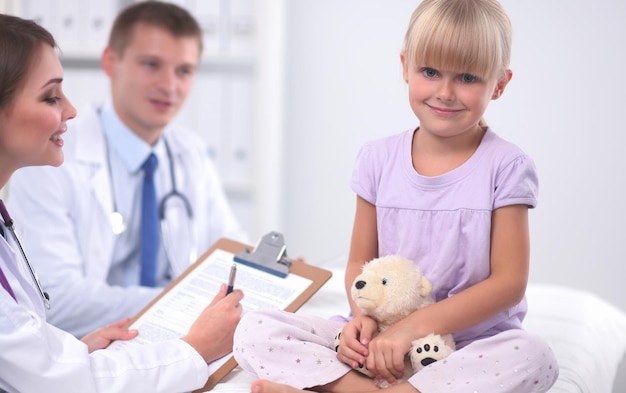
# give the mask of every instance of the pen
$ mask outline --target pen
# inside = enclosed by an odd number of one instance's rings
[[[233,291],[234,287],[234,283],[236,274],[236,264],[234,264],[231,266],[230,273],[228,282],[227,293],[228,294],[229,294]]]

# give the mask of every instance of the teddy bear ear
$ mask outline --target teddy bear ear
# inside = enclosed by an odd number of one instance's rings
[[[430,295],[432,291],[432,285],[430,281],[424,276],[422,276],[421,280],[421,284],[420,295],[425,297]]]

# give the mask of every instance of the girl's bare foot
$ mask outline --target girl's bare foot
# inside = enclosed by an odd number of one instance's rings
[[[260,379],[253,382],[251,386],[251,393],[311,393],[311,390],[301,390],[288,385]],[[397,385],[392,386],[385,389],[387,392],[396,393],[421,393],[406,381]],[[350,389],[346,390],[344,388],[336,390],[332,388],[328,389],[332,384],[316,387],[316,390],[325,391],[338,391],[361,392],[379,393],[379,388],[371,386],[369,390]],[[367,380],[371,381],[373,380],[369,379]]]
[[[306,391],[300,390],[288,385],[276,383],[271,381],[261,379],[256,381],[252,383],[251,388],[251,393],[301,393]]]

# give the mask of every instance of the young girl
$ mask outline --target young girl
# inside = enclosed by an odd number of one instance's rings
[[[0,229],[0,392],[169,392],[189,391],[202,387],[209,375],[207,364],[231,351],[232,335],[240,317],[242,292],[236,290],[227,296],[225,284],[184,338],[130,347],[120,351],[102,350],[114,339],[131,339],[138,334],[123,327],[127,319],[100,329],[80,340],[46,322],[45,309],[48,296],[32,280],[16,238],[9,232],[13,224],[1,200],[0,213],[3,223]],[[67,121],[76,116],[76,111],[64,95],[62,88],[63,70],[56,52],[56,44],[52,36],[36,23],[0,13],[0,188],[6,185],[15,170],[30,165],[61,165],[64,158],[62,150]],[[54,297],[50,301],[55,308]]]
[[[253,383],[252,392],[311,390],[330,392],[363,392],[376,390],[373,381],[350,370],[363,364],[379,378],[394,384],[389,392],[546,392],[557,379],[559,365],[547,344],[521,329],[527,306],[524,296],[529,270],[528,209],[536,206],[537,178],[533,161],[517,147],[501,139],[481,120],[489,102],[500,97],[512,76],[509,66],[511,41],[511,22],[496,0],[424,0],[412,14],[401,59],[411,107],[419,121],[419,127],[363,146],[357,158],[351,186],[357,195],[356,214],[345,280],[347,292],[364,263],[380,255],[399,254],[415,261],[433,284],[435,304],[416,311],[372,340],[377,325],[351,302],[352,319],[345,324],[337,354],[332,347],[334,332],[343,323],[312,317],[265,311],[246,314],[235,332],[235,356],[242,367],[262,379]],[[411,376],[407,382],[398,383],[411,342],[430,333],[454,335],[458,351]]]

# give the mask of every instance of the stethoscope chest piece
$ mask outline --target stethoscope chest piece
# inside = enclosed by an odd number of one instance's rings
[[[116,212],[111,213],[110,220],[111,225],[113,233],[116,235],[120,234],[125,231],[126,227],[126,225],[123,216],[120,212],[114,211]]]

